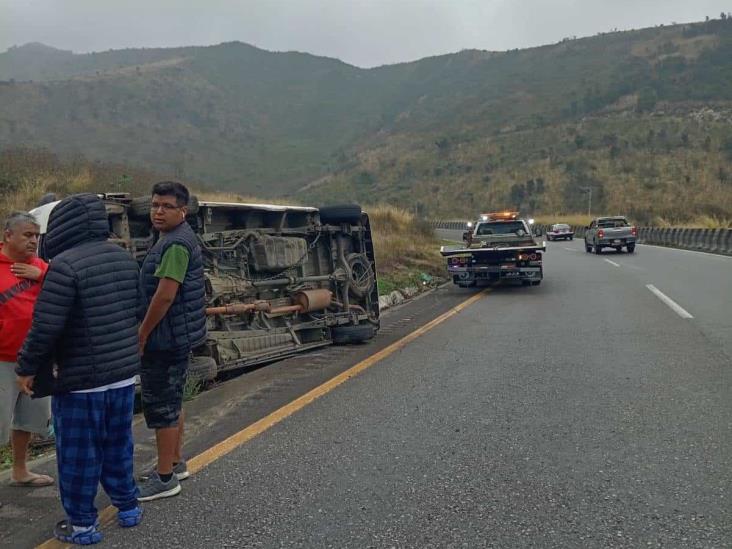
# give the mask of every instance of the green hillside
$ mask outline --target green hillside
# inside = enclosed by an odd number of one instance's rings
[[[580,212],[587,206],[583,188],[592,187],[596,207],[635,215],[645,221],[657,217],[675,219],[702,214],[732,218],[732,20],[713,20],[701,23],[606,34],[537,48],[496,53],[472,50],[367,70],[308,54],[267,52],[238,42],[209,47],[127,50],[78,55],[34,44],[11,49],[0,56],[0,147],[40,146],[66,157],[75,155],[134,166],[183,179],[205,181],[215,187],[264,196],[294,196],[301,201],[383,200],[438,216],[471,215],[476,207],[513,206],[549,213]]]

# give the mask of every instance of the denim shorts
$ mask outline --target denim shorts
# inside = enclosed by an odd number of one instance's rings
[[[181,410],[184,386],[186,381],[189,359],[189,351],[178,350],[146,352],[142,357],[140,374],[141,384],[141,401],[144,415],[148,428],[155,429],[173,427],[177,426]]]

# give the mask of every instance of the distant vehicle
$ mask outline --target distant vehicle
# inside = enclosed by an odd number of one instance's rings
[[[447,258],[449,272],[455,284],[461,287],[472,287],[484,282],[497,282],[507,280],[519,281],[524,285],[539,285],[543,277],[542,252],[546,250],[545,245],[536,243],[528,222],[518,217],[518,213],[510,212],[501,212],[492,214],[482,214],[472,230],[467,231],[465,247],[441,247],[441,255]]]
[[[624,246],[628,253],[633,253],[635,249],[637,237],[637,228],[629,223],[625,217],[619,216],[613,217],[599,217],[593,220],[586,229],[584,238],[585,242],[585,250],[589,253],[593,251],[597,254],[601,254],[603,248],[612,247],[618,252],[621,252]]]
[[[547,232],[546,235],[548,241],[557,240],[573,240],[574,234],[571,228],[568,224],[553,224]]]

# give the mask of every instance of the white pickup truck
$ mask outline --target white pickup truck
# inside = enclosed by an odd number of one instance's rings
[[[637,228],[629,223],[625,217],[619,216],[613,217],[599,217],[593,220],[590,225],[586,227],[584,239],[585,241],[585,250],[589,253],[593,251],[597,254],[601,253],[603,248],[610,247],[614,248],[617,252],[621,252],[624,246],[628,253],[633,253],[635,249],[637,237]]]

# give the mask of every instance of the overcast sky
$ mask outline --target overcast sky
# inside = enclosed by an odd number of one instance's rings
[[[295,50],[333,57],[363,67],[406,61],[468,48],[499,50],[529,47],[558,41],[567,36],[586,36],[613,29],[626,29],[702,20],[707,16],[718,18],[721,11],[732,11],[732,0],[132,0],[0,0],[0,51],[29,42],[41,42],[58,48],[84,52],[131,47],[151,47],[212,44],[237,40],[275,51]]]

